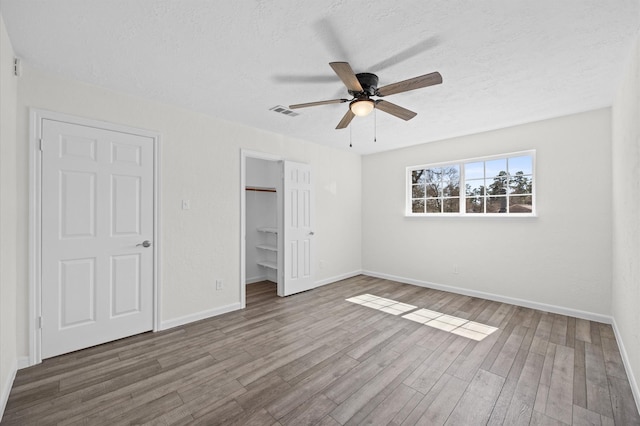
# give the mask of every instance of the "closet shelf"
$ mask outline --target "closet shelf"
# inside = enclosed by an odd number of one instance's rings
[[[272,233],[276,234],[278,233],[278,229],[273,227],[258,227],[257,229],[259,232]]]
[[[264,244],[263,244],[256,245],[256,248],[277,252],[278,249],[277,246],[275,246]]]
[[[244,188],[248,191],[263,192],[271,192],[275,193],[276,192],[276,188],[270,187],[262,187],[250,186],[246,186],[246,188]]]
[[[268,261],[258,261],[257,264],[264,267],[272,269],[277,270],[277,264],[276,262]]]

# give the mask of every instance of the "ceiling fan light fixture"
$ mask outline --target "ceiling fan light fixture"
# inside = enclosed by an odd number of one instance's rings
[[[365,116],[369,114],[374,108],[374,101],[367,99],[363,100],[356,100],[350,103],[350,110],[357,116]]]

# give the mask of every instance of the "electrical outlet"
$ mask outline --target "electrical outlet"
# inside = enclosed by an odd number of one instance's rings
[[[326,266],[326,261],[322,260],[319,263],[319,268],[320,270],[324,270]]]
[[[222,280],[216,280],[216,290],[222,290],[224,286]]]
[[[459,266],[456,264],[454,264],[453,267],[453,273],[455,274],[459,274],[460,270],[459,272]]]

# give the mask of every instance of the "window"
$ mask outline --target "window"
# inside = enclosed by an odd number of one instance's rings
[[[412,213],[458,213],[460,209],[460,165],[447,165],[440,167],[432,167],[421,169],[412,170]]]
[[[534,213],[534,151],[441,164],[407,167],[408,177],[407,214],[411,216],[427,216],[432,214],[501,215],[521,215]]]

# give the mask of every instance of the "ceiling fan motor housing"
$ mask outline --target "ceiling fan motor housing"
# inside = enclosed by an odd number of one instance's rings
[[[347,91],[352,95],[358,97],[358,95],[363,95],[372,96],[376,95],[377,88],[378,84],[378,78],[375,74],[369,73],[359,73],[355,75],[363,88],[363,92],[355,92],[351,90]]]

